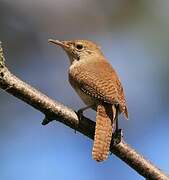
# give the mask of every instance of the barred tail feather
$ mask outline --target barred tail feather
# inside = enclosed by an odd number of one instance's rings
[[[112,105],[98,105],[97,110],[96,121],[96,125],[95,132],[93,149],[92,153],[93,159],[94,159],[99,162],[107,159],[109,153],[110,145],[112,137],[113,130],[115,127],[114,119],[115,115],[115,108],[112,107]]]

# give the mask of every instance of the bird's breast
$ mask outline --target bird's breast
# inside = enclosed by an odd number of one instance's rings
[[[87,106],[94,105],[95,103],[95,101],[91,98],[92,97],[88,95],[81,90],[77,82],[76,83],[76,78],[74,78],[74,74],[69,73],[69,81],[71,85],[82,100]]]

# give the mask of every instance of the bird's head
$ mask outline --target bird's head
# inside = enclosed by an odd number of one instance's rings
[[[48,41],[51,43],[53,43],[60,46],[65,50],[69,57],[71,62],[71,64],[78,61],[86,59],[90,59],[90,57],[94,56],[96,57],[102,55],[102,53],[99,47],[94,43],[90,41],[86,40],[78,40],[64,41],[49,39]]]

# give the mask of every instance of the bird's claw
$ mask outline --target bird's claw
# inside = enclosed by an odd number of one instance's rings
[[[82,109],[78,110],[76,114],[77,114],[79,121],[82,119],[83,115],[83,111],[81,110]],[[78,126],[77,124],[74,130],[75,135],[76,134]]]
[[[77,111],[77,114],[80,122],[81,118],[82,120],[83,115],[83,111],[81,109]]]
[[[113,136],[113,145],[115,145],[119,144],[122,140],[123,134],[122,129],[117,129],[119,130],[116,130]]]

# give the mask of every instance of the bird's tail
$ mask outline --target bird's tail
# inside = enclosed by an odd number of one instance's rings
[[[112,137],[112,134],[115,128],[115,120],[114,122],[115,117],[116,109],[114,106],[110,105],[98,105],[97,110],[96,121],[96,125],[95,132],[93,149],[92,153],[93,159],[94,159],[99,162],[107,159],[109,153],[110,145]]]

